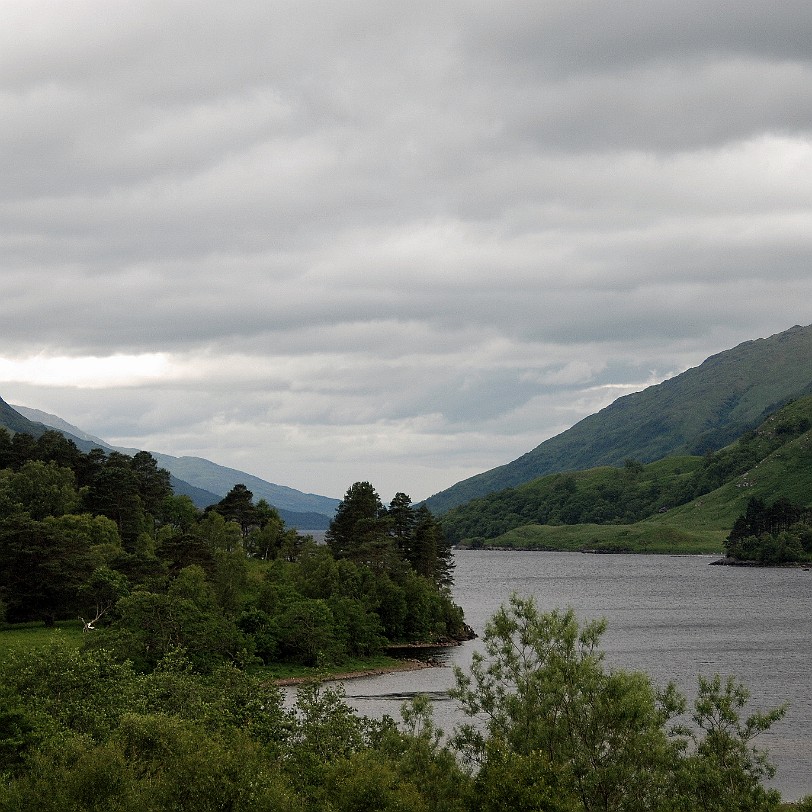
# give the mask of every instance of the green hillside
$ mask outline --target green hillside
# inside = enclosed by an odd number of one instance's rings
[[[780,498],[802,506],[812,506],[812,395],[792,402],[767,418],[756,430],[745,432],[737,441],[716,452],[698,456],[671,457],[645,465],[630,460],[621,468],[605,467],[572,473],[548,475],[522,486],[491,494],[449,511],[440,519],[444,530],[453,541],[465,545],[509,546],[540,549],[633,550],[655,552],[719,552],[737,517],[743,514],[752,496],[771,503]]]
[[[699,366],[644,391],[623,397],[512,462],[465,480],[429,498],[426,503],[436,516],[472,499],[524,483],[553,472],[576,471],[607,465],[618,466],[628,457],[648,463],[675,454],[699,455],[724,447],[745,431],[759,425],[765,417],[790,400],[812,393],[812,326],[796,327],[768,338],[750,341],[709,358]]]
[[[708,529],[729,531],[736,518],[744,512],[748,501],[754,497],[770,502],[782,497],[793,503],[812,507],[812,433],[809,429],[796,434],[792,427],[809,426],[812,421],[812,396],[794,402],[767,419],[757,431],[763,437],[787,438],[780,446],[744,472],[731,478],[712,492],[674,509],[666,515],[653,518],[652,522],[679,526],[688,530]],[[734,450],[747,444],[750,435],[746,435],[735,445]]]

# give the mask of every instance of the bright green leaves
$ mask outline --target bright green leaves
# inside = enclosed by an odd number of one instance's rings
[[[477,721],[460,726],[452,740],[465,759],[478,769],[476,779],[479,810],[516,809],[648,811],[653,810],[766,810],[776,808],[777,795],[764,789],[760,781],[773,775],[764,755],[750,746],[751,739],[783,716],[783,709],[740,719],[748,694],[733,681],[701,680],[691,727],[673,725],[686,703],[672,685],[658,695],[645,674],[606,669],[598,646],[606,624],[600,621],[579,625],[572,610],[540,613],[533,600],[515,596],[486,625],[483,653],[474,653],[469,674],[456,669],[456,687],[452,692],[466,714]]]

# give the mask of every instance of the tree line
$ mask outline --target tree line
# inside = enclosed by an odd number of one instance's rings
[[[783,445],[809,430],[810,420],[789,410],[767,421],[760,429],[746,432],[732,445],[700,457],[676,457],[646,464],[629,457],[622,467],[604,467],[585,471],[551,474],[522,485],[496,492],[451,509],[439,518],[444,534],[455,544],[465,540],[495,538],[515,528],[529,524],[554,525],[597,524],[632,524],[710,493],[735,477],[745,473]]]
[[[744,514],[737,518],[732,529],[725,542],[726,556],[737,561],[746,561],[769,565],[812,561],[812,509],[781,498],[769,504],[764,500],[754,497],[749,500]]]
[[[60,619],[80,617],[91,632],[85,645],[104,649],[148,672],[169,652],[181,647],[198,672],[210,671],[224,661],[244,665],[292,662],[315,667],[379,653],[391,642],[454,640],[467,634],[461,611],[451,600],[452,566],[450,549],[431,514],[400,493],[386,509],[369,483],[356,483],[339,506],[326,546],[285,526],[277,510],[239,483],[220,502],[200,511],[187,496],[173,494],[170,477],[147,451],[130,456],[96,449],[84,454],[58,432],[47,432],[38,438],[0,431],[0,618],[14,623],[39,620],[51,625]]]

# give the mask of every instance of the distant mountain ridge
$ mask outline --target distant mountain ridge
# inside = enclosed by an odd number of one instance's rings
[[[195,457],[180,457],[149,451],[159,465],[170,472],[175,493],[189,496],[196,505],[201,508],[216,503],[240,482],[253,492],[255,500],[264,499],[278,510],[285,523],[304,532],[326,530],[340,500],[314,494],[307,494],[292,488],[268,482],[248,473],[219,465],[206,459]],[[80,449],[86,452],[95,446],[109,451],[113,449],[133,456],[139,449],[116,447],[54,415],[29,407],[8,404],[0,398],[0,425],[16,432],[29,433],[39,437],[48,428],[56,429],[75,442]]]
[[[621,398],[511,462],[462,481],[426,500],[427,506],[437,515],[472,499],[528,482],[546,474],[589,469],[604,465],[622,465],[626,459],[651,462],[673,454],[701,454],[721,448],[747,430],[755,427],[769,414],[790,400],[812,393],[812,326],[796,326],[770,337],[745,342],[731,349],[709,357],[700,365],[659,384]]]

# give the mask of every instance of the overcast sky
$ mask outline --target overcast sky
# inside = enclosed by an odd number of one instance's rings
[[[338,497],[356,480],[371,480],[386,502],[400,489],[416,500],[518,456],[619,397],[695,366],[711,354],[812,321],[812,5],[808,0],[605,0],[322,2],[4,0],[0,5],[0,397],[53,413],[110,442],[178,455],[198,455],[301,490]]]

